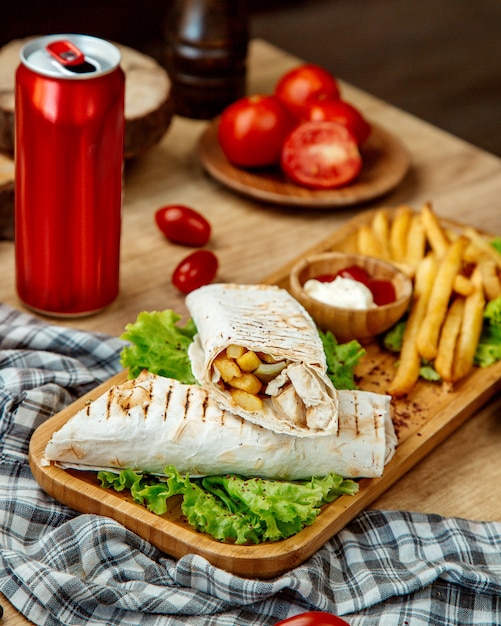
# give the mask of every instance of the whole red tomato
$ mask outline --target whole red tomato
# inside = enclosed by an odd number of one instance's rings
[[[155,221],[158,227],[167,238],[171,241],[178,244],[196,247],[204,246],[208,242],[211,232],[211,227],[206,218],[192,208],[182,205],[168,205],[157,210],[155,214]]]
[[[310,106],[305,114],[306,119],[312,121],[323,121],[327,120],[339,122],[344,125],[352,132],[356,139],[359,147],[365,142],[369,136],[371,131],[371,126],[357,108],[343,100],[340,99],[336,100],[328,100],[314,103]]]
[[[349,624],[338,616],[328,613],[320,611],[313,611],[309,612],[306,612],[283,620],[275,624],[275,626],[349,626]]]
[[[216,256],[212,251],[206,250],[198,250],[185,257],[177,266],[172,275],[172,283],[182,293],[187,294],[196,289],[211,282],[214,278],[218,269],[218,260]]]
[[[299,119],[303,119],[308,106],[316,102],[327,100],[335,100],[341,96],[336,78],[328,71],[320,66],[313,64],[303,64],[285,73],[276,84],[274,92],[276,96],[282,100],[294,115]]]
[[[283,146],[281,161],[282,170],[290,179],[300,185],[314,189],[329,189],[341,187],[352,181],[360,172],[362,165],[362,161],[355,138],[346,127],[336,122],[324,121],[322,122],[306,122],[298,125],[289,136]]]
[[[232,164],[242,167],[260,167],[277,164],[279,162],[282,145],[286,137],[292,129],[295,123],[290,113],[280,100],[272,95],[255,95],[242,98],[231,104],[222,112],[218,128],[218,139],[225,156]]]

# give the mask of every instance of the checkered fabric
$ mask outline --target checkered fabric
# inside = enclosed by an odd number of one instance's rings
[[[0,590],[27,619],[39,626],[105,625],[110,626],[235,626],[271,625],[284,618],[313,609],[339,614],[352,626],[398,625],[404,626],[501,624],[501,524],[475,522],[413,513],[365,511],[300,567],[269,581],[243,579],[216,568],[197,555],[187,555],[176,562],[110,518],[76,513],[45,494],[34,480],[27,461],[30,436],[37,426],[81,395],[118,371],[121,340],[44,323],[0,304]]]

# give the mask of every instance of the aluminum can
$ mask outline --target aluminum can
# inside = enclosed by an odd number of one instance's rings
[[[120,65],[120,52],[114,45],[101,39],[84,35],[63,34],[36,38],[23,46],[16,74],[15,137],[15,236],[16,282],[18,296],[27,307],[44,314],[67,317],[92,314],[108,306],[118,296],[122,197],[125,78]]]

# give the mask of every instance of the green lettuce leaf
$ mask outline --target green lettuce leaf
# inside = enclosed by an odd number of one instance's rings
[[[386,349],[392,352],[400,353],[403,343],[403,339],[406,326],[406,320],[402,320],[387,331],[383,337],[383,344]],[[422,360],[419,372],[420,377],[431,382],[438,382],[442,379],[433,366],[433,362]],[[398,360],[395,365],[398,366]]]
[[[484,323],[480,339],[475,352],[474,360],[475,364],[481,367],[488,367],[501,359],[501,297],[489,302],[486,306],[484,313]]]
[[[436,370],[432,362],[423,360],[420,367],[419,372],[420,377],[430,382],[441,382],[441,377]]]
[[[292,536],[315,521],[322,505],[331,502],[341,495],[355,495],[359,486],[354,480],[346,480],[335,474],[303,481],[282,481],[257,478],[245,478],[233,474],[190,479],[188,475],[183,476],[171,465],[165,469],[166,477],[155,477],[127,469],[119,473],[101,471],[97,474],[102,486],[120,491],[128,488],[135,501],[157,514],[162,515],[167,511],[167,499],[178,494],[182,499],[181,509],[188,521],[195,529],[209,534],[220,541],[233,541],[237,544],[277,541]]]
[[[167,377],[176,379],[183,383],[192,384],[196,382],[191,369],[191,364],[188,355],[188,349],[197,331],[191,318],[184,327],[176,324],[182,317],[171,310],[167,310],[160,312],[140,312],[135,323],[127,325],[121,339],[131,342],[131,346],[126,346],[122,351],[120,357],[121,363],[124,368],[129,368],[129,377],[133,378],[139,375],[142,370],[146,369],[152,373]]]
[[[405,330],[406,325],[406,321],[400,321],[391,328],[384,334],[383,339],[383,344],[386,349],[390,351],[400,353],[403,343],[403,338]]]
[[[501,237],[495,237],[490,241],[490,245],[496,250],[500,253],[501,253]]]
[[[319,334],[322,342],[327,362],[327,373],[333,384],[336,389],[345,389],[350,390],[357,389],[355,378],[355,369],[361,358],[367,353],[358,341],[354,340],[345,343],[339,344],[333,334],[329,330],[325,333],[319,330]]]

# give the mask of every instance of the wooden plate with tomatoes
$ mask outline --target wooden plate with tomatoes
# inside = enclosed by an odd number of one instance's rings
[[[372,133],[361,148],[363,163],[361,172],[353,182],[343,187],[325,190],[313,190],[291,183],[278,167],[270,167],[254,169],[245,169],[234,166],[226,159],[218,140],[218,117],[207,126],[199,139],[199,153],[203,167],[212,177],[224,185],[239,193],[268,203],[322,209],[329,209],[348,206],[372,200],[389,192],[402,181],[410,166],[410,156],[402,141],[378,125],[372,123]]]

